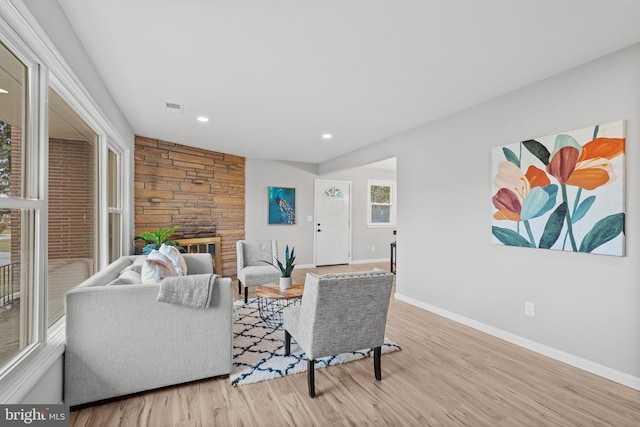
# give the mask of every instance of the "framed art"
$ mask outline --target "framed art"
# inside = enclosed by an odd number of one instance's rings
[[[295,224],[295,188],[275,187],[268,187],[268,224]]]
[[[610,255],[623,256],[625,251],[624,238],[625,137],[623,120],[534,139],[492,149],[493,194],[492,233],[493,243],[504,245]]]

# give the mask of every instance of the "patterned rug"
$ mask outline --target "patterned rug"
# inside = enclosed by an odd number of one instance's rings
[[[235,301],[236,310],[234,327],[233,356],[233,368],[230,379],[232,385],[239,386],[263,381],[307,371],[307,362],[304,358],[304,354],[293,339],[291,343],[291,353],[288,357],[284,355],[284,330],[266,325],[259,315],[256,299],[249,299],[249,303],[245,305],[242,301]],[[322,358],[315,361],[315,369],[352,361],[372,356],[374,352],[370,349]],[[399,350],[400,346],[386,338],[382,350],[383,354]]]

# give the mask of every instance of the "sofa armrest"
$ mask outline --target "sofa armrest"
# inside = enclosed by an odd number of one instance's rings
[[[158,302],[159,285],[94,286],[74,289],[66,294],[65,404],[74,405],[229,373],[232,365],[233,295],[230,278],[218,278],[214,285],[211,306],[206,309],[197,309]],[[211,269],[210,255],[204,254],[207,258]]]
[[[187,272],[189,275],[196,274],[205,274],[214,272],[212,258],[209,253],[194,253],[192,254],[183,254],[185,261],[187,265]]]

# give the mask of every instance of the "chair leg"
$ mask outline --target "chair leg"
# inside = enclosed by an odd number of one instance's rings
[[[248,302],[248,288],[246,285],[244,288],[244,301],[246,305]]]
[[[308,382],[309,396],[312,398],[316,397],[315,396],[315,387],[314,364],[314,360],[308,360]]]
[[[241,296],[242,292],[242,284],[239,280],[238,282],[238,292]]]
[[[374,366],[375,376],[376,380],[380,381],[381,379],[381,347],[375,347],[374,350]]]
[[[284,331],[285,335],[285,355],[289,355],[290,353],[290,349],[291,337],[290,333],[286,330]]]

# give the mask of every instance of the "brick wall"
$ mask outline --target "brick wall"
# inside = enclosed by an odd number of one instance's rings
[[[84,141],[61,140],[50,138],[49,143],[49,204],[48,239],[49,259],[64,259],[85,258],[94,259],[96,224],[95,190],[96,186],[96,151],[94,145]]]
[[[21,129],[16,126],[11,126],[11,181],[10,186],[12,196],[18,198],[24,197],[21,189],[22,183],[22,164],[21,160],[22,152],[22,136]],[[12,208],[10,216],[11,238],[11,262],[19,262],[21,257],[21,210]],[[19,278],[14,279],[14,287],[19,288]]]
[[[63,140],[51,138],[49,142],[49,161],[48,234],[48,282],[49,304],[54,298],[58,308],[57,315],[49,305],[51,319],[60,316],[62,296],[69,287],[77,284],[93,273],[94,266],[96,210],[95,205],[96,153],[94,145],[84,141]],[[22,192],[22,163],[21,159],[22,143],[22,134],[19,128],[11,127],[11,192],[16,199],[28,196]],[[17,263],[22,261],[22,250],[21,209],[11,209],[11,262]],[[77,260],[82,258],[83,274],[73,275],[71,270],[76,264],[60,263],[60,260]],[[20,268],[13,270],[13,286],[15,291],[20,290]],[[51,266],[67,266],[55,272]]]
[[[94,247],[96,215],[95,204],[95,149],[93,145],[84,141],[49,139],[49,199],[48,250],[50,259],[94,258]],[[19,128],[11,127],[12,146],[11,151],[11,188],[13,196],[19,198],[24,197],[21,187],[22,164],[21,160],[21,132]],[[12,241],[11,245],[12,261],[16,262],[21,259],[21,218],[19,209],[12,209],[11,216]]]
[[[236,262],[235,241],[244,238],[245,198],[245,158],[237,156],[185,146],[173,143],[137,136],[135,143],[135,176],[134,180],[135,230],[136,235],[144,231],[154,231],[160,228],[166,229],[174,225],[179,227],[172,238],[206,237],[217,236],[221,238],[222,252],[223,275],[231,277],[236,275]]]

